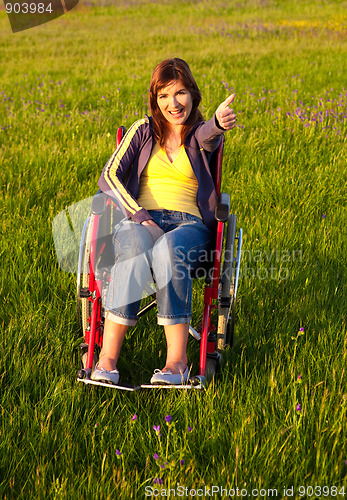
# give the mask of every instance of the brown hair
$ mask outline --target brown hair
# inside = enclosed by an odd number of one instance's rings
[[[165,60],[158,64],[154,70],[150,83],[149,98],[149,104],[150,110],[153,120],[153,129],[155,138],[162,147],[169,129],[168,123],[159,108],[157,101],[158,92],[172,82],[177,81],[181,82],[187,90],[191,93],[192,99],[192,109],[190,114],[181,131],[181,139],[183,144],[186,137],[189,132],[194,125],[204,119],[198,107],[201,101],[201,94],[199,89],[188,65],[185,61],[179,58],[175,58]]]

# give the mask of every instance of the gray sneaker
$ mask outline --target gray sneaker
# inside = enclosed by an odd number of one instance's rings
[[[110,371],[108,371],[101,367],[100,368],[98,363],[90,378],[95,381],[104,382],[112,384],[117,385],[119,380],[119,372],[117,369]]]
[[[154,373],[150,381],[152,385],[182,385],[187,383],[189,376],[189,371],[188,366],[183,373],[177,374],[173,374],[169,371],[167,372],[163,372],[158,369],[154,370]]]

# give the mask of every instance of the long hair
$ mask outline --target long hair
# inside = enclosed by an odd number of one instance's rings
[[[183,144],[186,137],[189,132],[196,123],[203,120],[203,116],[198,108],[201,101],[201,94],[199,89],[188,65],[185,61],[179,58],[175,58],[165,60],[158,64],[154,70],[150,83],[149,98],[149,104],[150,110],[153,120],[153,130],[156,141],[163,146],[169,130],[169,125],[167,121],[164,117],[158,105],[157,100],[158,92],[172,82],[179,81],[191,93],[192,99],[192,109],[190,114],[182,128],[181,133],[181,140]]]

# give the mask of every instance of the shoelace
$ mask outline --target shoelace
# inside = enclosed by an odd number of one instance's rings
[[[172,372],[171,371],[165,372],[163,372],[159,369],[155,369],[154,372],[155,374],[168,375],[172,375]]]
[[[113,373],[119,373],[117,369],[111,371],[107,370],[102,367],[99,367],[98,363],[95,368],[97,370],[102,371],[100,372]]]

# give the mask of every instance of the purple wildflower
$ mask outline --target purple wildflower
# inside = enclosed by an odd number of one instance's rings
[[[156,426],[154,424],[153,428],[156,433],[158,436],[159,437],[161,436],[160,431],[160,425]]]
[[[188,427],[188,432],[191,432],[192,430],[192,429],[189,425]]]
[[[298,330],[301,332],[304,332],[304,327],[302,327]]]
[[[135,422],[137,420],[137,416],[138,415],[134,414],[131,419],[132,422]]]
[[[182,458],[180,461],[181,466],[182,465],[184,464],[184,460]]]
[[[159,456],[156,452],[153,456],[154,459],[157,460],[159,459]]]
[[[116,453],[117,457],[120,457],[121,456],[121,452],[117,449],[116,448]]]
[[[297,403],[296,410],[297,412],[301,412],[302,410],[300,402],[298,405]]]
[[[154,484],[159,484],[160,486],[163,482],[161,478],[154,478]]]
[[[169,425],[170,421],[171,423],[172,417],[171,415],[167,415],[165,418],[165,420]]]

